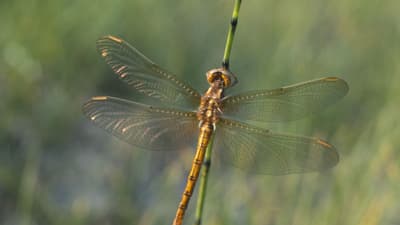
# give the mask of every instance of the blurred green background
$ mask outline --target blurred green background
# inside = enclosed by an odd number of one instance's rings
[[[96,39],[107,34],[117,35],[125,39],[154,61],[201,91],[207,87],[204,75],[206,71],[220,65],[228,26],[233,6],[233,0],[177,1],[142,0],[120,1],[15,0],[0,2],[0,224],[80,225],[171,224],[183,189],[194,152],[159,153],[134,149],[91,124],[81,113],[81,104],[93,95],[111,95],[130,99],[131,89],[117,78],[98,55],[95,48]],[[213,161],[205,206],[204,224],[311,225],[351,225],[400,224],[400,149],[400,88],[400,1],[353,0],[322,1],[316,0],[243,0],[236,38],[233,45],[231,68],[241,81],[232,92],[256,89],[273,88],[326,76],[339,76],[349,82],[350,92],[342,101],[316,116],[287,124],[271,125],[276,130],[321,137],[334,144],[341,154],[341,161],[333,170],[326,172],[275,177],[246,174],[237,169],[220,165],[217,159]],[[195,205],[192,199],[184,224],[192,224]]]

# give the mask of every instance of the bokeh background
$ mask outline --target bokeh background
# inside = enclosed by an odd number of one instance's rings
[[[0,224],[80,225],[171,224],[194,152],[184,151],[161,153],[135,149],[94,126],[81,114],[81,105],[90,97],[96,95],[110,95],[130,99],[131,89],[116,77],[95,50],[95,40],[103,35],[112,34],[122,37],[160,65],[201,91],[207,87],[204,75],[206,71],[220,65],[228,26],[234,0],[177,1],[141,0],[122,1],[2,0],[0,7]],[[213,159],[205,206],[204,224],[309,225],[376,225],[400,225],[400,148],[400,34],[400,2],[392,0],[383,1],[369,0],[303,1],[283,0],[243,0],[237,33],[232,52],[231,68],[241,81],[233,92],[255,89],[274,88],[326,76],[339,76],[349,82],[350,92],[342,101],[315,116],[286,124],[272,124],[273,129],[323,138],[334,144],[340,152],[341,161],[333,170],[326,172],[275,177],[248,174],[220,164]],[[196,200],[192,200],[184,224],[192,224]]]

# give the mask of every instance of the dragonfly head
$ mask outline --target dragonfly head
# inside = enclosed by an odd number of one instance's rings
[[[224,88],[228,88],[233,86],[238,82],[236,77],[233,73],[228,70],[224,68],[216,68],[218,69],[213,69],[209,71],[206,73],[207,79],[207,81],[211,84],[217,81],[222,81],[223,87]]]

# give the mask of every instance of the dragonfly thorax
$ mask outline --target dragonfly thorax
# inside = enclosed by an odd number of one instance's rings
[[[197,117],[200,122],[200,126],[205,125],[212,127],[214,127],[221,113],[221,100],[223,97],[224,89],[222,80],[217,79],[211,83],[210,87],[206,92],[201,98],[201,100],[199,108],[197,113]]]
[[[223,68],[216,68],[218,69],[213,69],[209,71],[206,73],[207,79],[210,85],[216,82],[217,81],[222,81],[223,88],[228,88],[233,86],[237,83],[237,79],[235,75],[227,69]]]
[[[209,97],[203,96],[201,100],[201,103],[197,113],[197,117],[199,121],[199,126],[201,127],[205,125],[213,129],[214,129],[217,122],[221,113],[220,105],[220,101]]]

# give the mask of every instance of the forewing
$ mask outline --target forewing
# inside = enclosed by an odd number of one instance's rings
[[[297,84],[272,90],[264,90],[254,91],[228,97],[224,99],[222,105],[223,117],[226,118],[254,124],[260,123],[271,122],[288,121],[295,120],[320,111],[336,102],[348,93],[348,85],[344,80],[334,77],[328,77]]]
[[[269,131],[237,122],[221,119],[217,125],[215,140],[215,152],[224,163],[232,165],[252,173],[276,175],[282,175],[294,173],[300,173],[326,170],[336,165],[339,160],[339,155],[333,146],[323,140],[316,138],[289,135],[273,133]]]
[[[200,101],[200,94],[194,89],[187,84],[181,81],[173,75],[167,72],[154,63],[133,47],[123,40],[113,36],[107,36],[97,40],[97,47],[101,55],[110,66],[115,73],[124,81],[134,88],[137,92],[157,100],[170,107],[176,107],[192,111],[196,110]]]
[[[133,145],[143,149],[154,150],[178,150],[185,147],[195,147],[196,140],[198,133],[198,124],[195,113],[179,111],[165,108],[157,108],[142,104],[126,100],[113,97],[102,96],[94,97],[83,105],[83,112],[93,123],[119,138]]]

